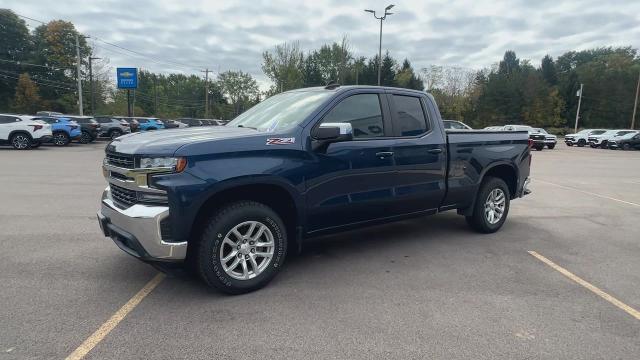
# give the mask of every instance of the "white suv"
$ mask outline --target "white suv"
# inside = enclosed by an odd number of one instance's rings
[[[571,146],[576,145],[579,147],[583,147],[588,144],[588,140],[589,136],[593,136],[600,135],[606,132],[606,129],[585,129],[573,134],[569,134],[565,135],[564,140],[567,146]]]
[[[33,116],[6,114],[0,114],[0,145],[5,144],[11,144],[15,149],[22,150],[31,148],[32,144],[39,144],[47,141],[52,138],[52,134],[51,125],[39,120],[33,120]]]
[[[588,137],[589,145],[593,148],[602,147],[600,148],[606,149],[608,146],[608,141],[612,139],[617,136],[622,136],[636,131],[632,130],[623,130],[619,129],[617,130],[609,130],[599,135],[591,135]]]

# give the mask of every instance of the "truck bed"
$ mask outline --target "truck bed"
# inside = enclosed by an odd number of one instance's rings
[[[518,178],[517,188],[528,175],[529,166],[521,166],[525,161],[529,161],[528,132],[524,131],[498,131],[476,130],[446,130],[448,160],[447,167],[447,193],[441,207],[442,210],[457,208],[466,208],[472,204],[473,198],[470,194],[476,194],[482,177],[487,169],[500,164],[509,165],[516,170]]]

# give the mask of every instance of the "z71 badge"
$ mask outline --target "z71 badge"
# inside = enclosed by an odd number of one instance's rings
[[[289,138],[268,138],[266,142],[266,145],[284,145],[293,144],[295,143],[295,139],[296,138],[293,137]]]

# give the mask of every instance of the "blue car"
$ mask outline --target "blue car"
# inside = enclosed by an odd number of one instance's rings
[[[43,121],[52,125],[52,138],[49,142],[50,142],[57,146],[66,146],[73,140],[80,140],[82,133],[80,125],[71,119],[63,117],[39,117],[33,119]],[[36,147],[40,145],[40,143],[34,143],[31,147]]]
[[[136,118],[136,119],[139,123],[139,131],[150,131],[154,130],[165,129],[165,127],[164,123],[160,120],[156,118]]]

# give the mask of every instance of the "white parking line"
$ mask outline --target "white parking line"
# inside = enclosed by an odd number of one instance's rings
[[[618,202],[637,207],[640,207],[640,204],[635,203],[603,195],[587,191],[582,190],[575,188],[562,185],[550,182],[537,179],[534,181],[554,186],[586,194],[606,199]]]
[[[151,280],[123,306],[115,313],[97,330],[88,338],[72,353],[65,360],[77,360],[81,359],[85,356],[115,328],[151,291],[164,280],[165,276],[163,273],[159,273]]]

